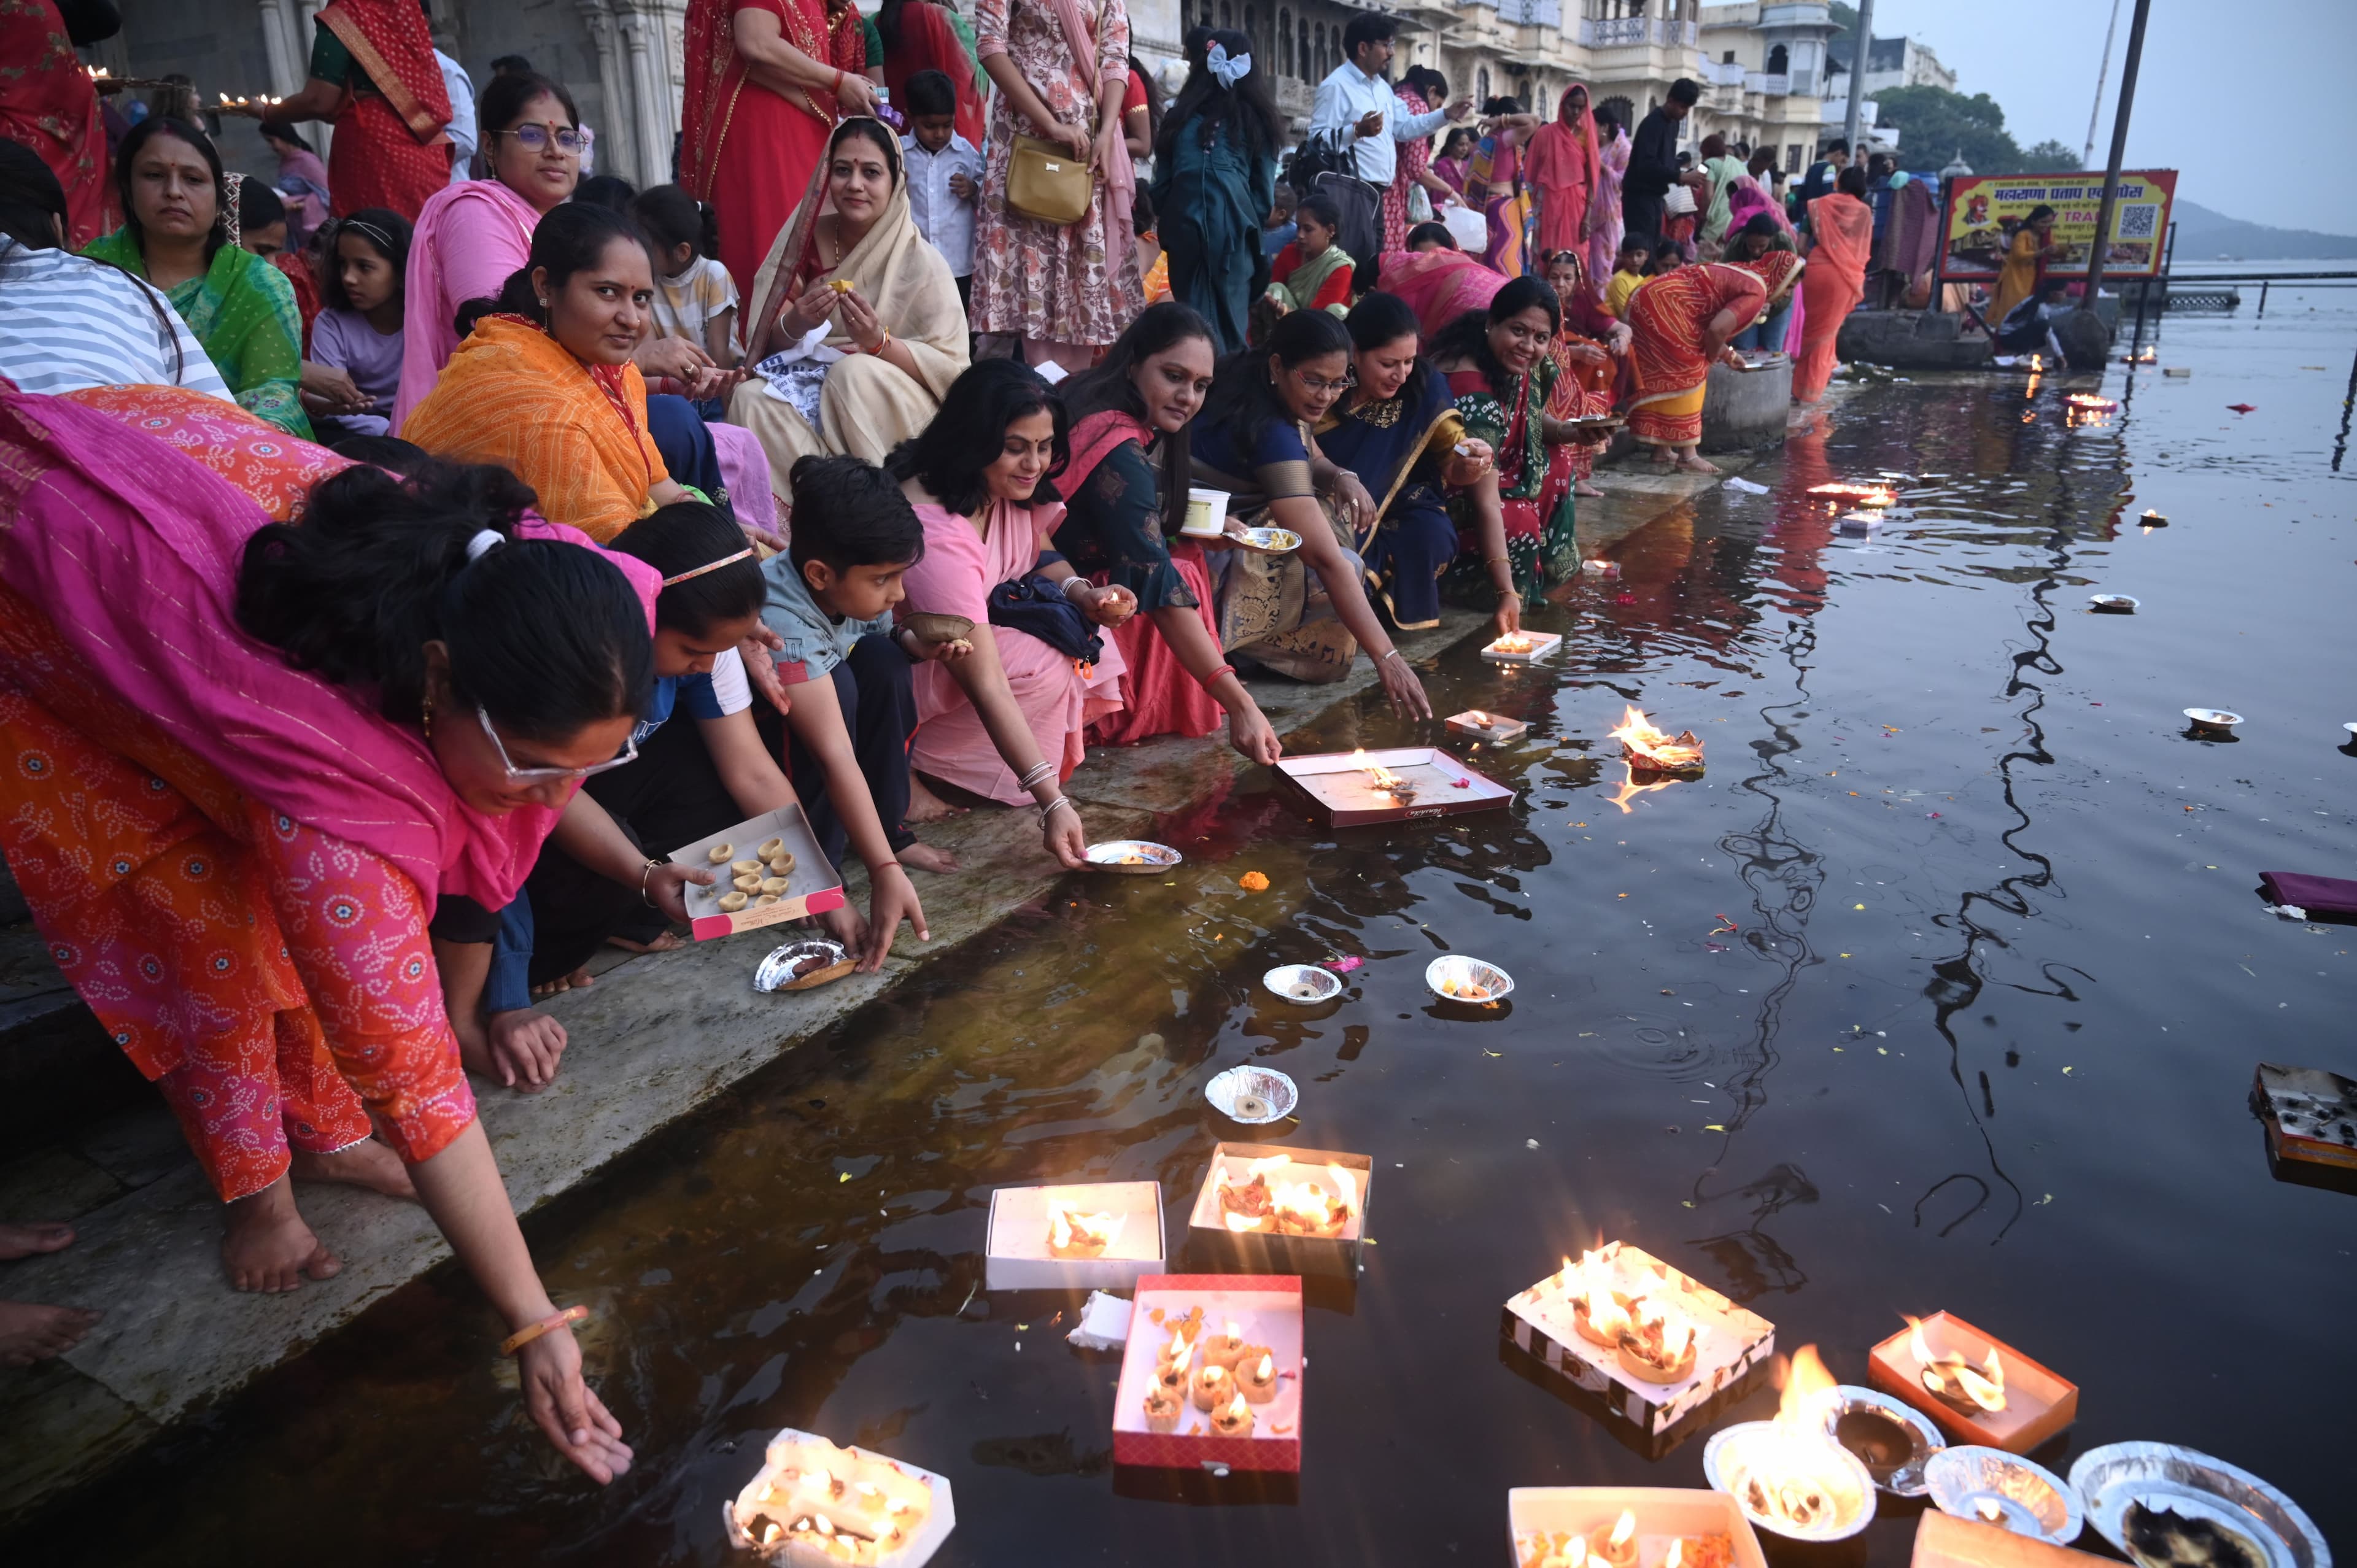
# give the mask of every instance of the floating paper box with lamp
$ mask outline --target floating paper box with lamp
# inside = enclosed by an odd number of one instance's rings
[[[1282,785],[1312,817],[1334,827],[1467,813],[1500,808],[1514,800],[1514,791],[1468,768],[1443,750],[1433,747],[1398,747],[1372,752],[1335,753],[1281,757],[1272,771]]]
[[[1119,1466],[1298,1473],[1301,1455],[1303,1342],[1301,1280],[1293,1275],[1152,1274],[1138,1280],[1113,1416],[1114,1458]]]
[[[1620,742],[1623,757],[1635,773],[1687,778],[1700,777],[1705,770],[1703,744],[1690,729],[1674,736],[1657,728],[1641,709],[1628,703],[1620,725],[1608,733],[1609,737]]]
[[[1882,508],[1895,504],[1897,492],[1886,485],[1843,482],[1830,482],[1811,487],[1807,493],[1838,505],[1852,502],[1863,507]]]
[[[1522,630],[1499,637],[1484,646],[1480,651],[1484,660],[1503,663],[1534,663],[1550,657],[1564,640],[1559,634]]]
[[[940,1549],[955,1524],[950,1484],[941,1476],[854,1446],[843,1447],[818,1434],[785,1428],[768,1444],[762,1467],[733,1501],[723,1504],[726,1537],[737,1548],[756,1552],[769,1563],[813,1568],[822,1564],[872,1564],[878,1568],[920,1568]]]
[[[2074,1422],[2079,1391],[2075,1385],[1963,1320],[1943,1311],[1920,1320],[1909,1316],[1909,1326],[1873,1348],[1868,1358],[1871,1382],[1925,1412],[1948,1434],[1962,1441],[2025,1455]]]
[[[1585,1487],[1513,1488],[1508,1492],[1508,1520],[1515,1568],[1765,1568],[1766,1560],[1755,1533],[1727,1496],[1706,1490],[1661,1487]]]
[[[1446,722],[1450,732],[1478,739],[1501,744],[1519,738],[1530,729],[1529,724],[1483,710],[1474,709],[1449,716]]]
[[[1773,1353],[1774,1328],[1768,1321],[1632,1245],[1609,1242],[1511,1299],[1505,1305],[1501,1330],[1508,1339],[1581,1390],[1603,1397],[1609,1410],[1651,1434],[1665,1434],[1697,1412]]]
[[[1371,1156],[1343,1152],[1223,1143],[1216,1144],[1189,1218],[1190,1255],[1199,1252],[1251,1272],[1356,1276],[1360,1267],[1372,1182]]]
[[[999,1188],[992,1194],[986,1249],[985,1283],[990,1290],[1071,1289],[1125,1290],[1143,1275],[1161,1273],[1165,1265],[1159,1184],[1151,1181]]]

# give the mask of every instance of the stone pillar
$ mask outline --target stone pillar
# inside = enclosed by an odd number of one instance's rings
[[[630,80],[626,48],[621,39],[615,0],[577,0],[577,6],[595,49],[605,112],[602,124],[597,124],[598,170],[640,183],[635,113],[636,96]]]
[[[259,0],[258,9],[270,83],[269,91],[282,96],[297,91],[306,80],[308,53],[307,38],[297,48],[293,0]]]

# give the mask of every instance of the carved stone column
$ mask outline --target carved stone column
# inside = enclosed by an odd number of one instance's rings
[[[638,151],[634,84],[630,79],[626,50],[618,24],[616,0],[577,0],[577,7],[596,50],[604,109],[595,126],[598,137],[597,166],[600,173],[616,174],[639,185],[642,179]]]

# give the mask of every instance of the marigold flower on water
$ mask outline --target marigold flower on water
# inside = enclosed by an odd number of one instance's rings
[[[1246,890],[1255,892],[1266,890],[1270,886],[1269,878],[1263,873],[1255,871],[1246,873],[1239,878],[1239,886]]]

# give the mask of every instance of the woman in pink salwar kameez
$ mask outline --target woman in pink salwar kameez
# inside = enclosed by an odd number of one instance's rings
[[[924,527],[925,553],[907,574],[902,614],[951,615],[974,621],[970,653],[929,659],[913,672],[919,726],[910,747],[910,767],[932,779],[1002,803],[1039,805],[1046,847],[1068,866],[1078,866],[1086,838],[1060,784],[1082,760],[1084,730],[1091,720],[1119,710],[1120,655],[1112,638],[1100,638],[1093,660],[1016,626],[991,623],[990,600],[1002,584],[1028,584],[1051,596],[1026,604],[1024,618],[1040,626],[1063,614],[1062,633],[1077,638],[1128,619],[1137,602],[1126,588],[1087,584],[1047,543],[1065,510],[1060,501],[1033,499],[1041,480],[1069,456],[1062,405],[1037,373],[1007,359],[975,364],[950,386],[940,413],[922,435],[894,451],[888,464]],[[1063,597],[1079,616],[1058,611],[1053,598]]]

